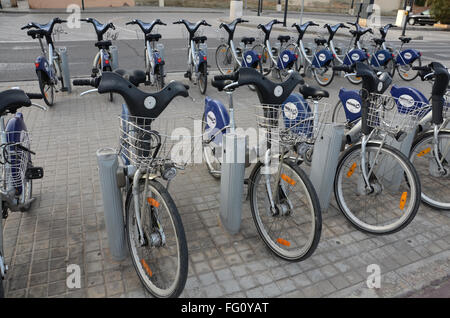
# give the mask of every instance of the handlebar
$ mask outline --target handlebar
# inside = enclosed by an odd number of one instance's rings
[[[76,86],[91,86],[97,88],[98,88],[99,82],[100,84],[101,77],[97,78],[85,79],[79,79],[73,80],[73,85]]]
[[[43,95],[39,93],[26,93],[26,95],[27,95],[29,99],[42,99],[43,97]]]
[[[346,73],[350,73],[354,72],[356,67],[356,63],[355,63],[351,65],[340,65],[334,66],[331,68],[335,71],[344,71]]]

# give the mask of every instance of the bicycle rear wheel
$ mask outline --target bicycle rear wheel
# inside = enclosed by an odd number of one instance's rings
[[[419,71],[413,70],[414,65],[415,66],[420,66],[422,65],[421,58],[417,58],[417,59],[412,62],[413,63],[402,65],[397,65],[397,67],[398,73],[401,78],[406,81],[411,81],[415,79],[419,74]]]
[[[273,66],[273,62],[266,47],[261,44],[257,44],[251,49],[254,51],[260,56],[261,56],[261,60],[262,74],[266,76],[267,75],[272,71]]]
[[[361,167],[361,144],[357,144],[346,150],[339,161],[334,183],[335,198],[341,211],[348,220],[359,230],[374,234],[388,234],[396,232],[408,225],[414,219],[420,204],[420,184],[418,176],[414,168],[407,158],[398,150],[387,145],[380,148],[380,143],[369,142],[366,147],[366,161],[367,171],[373,171],[369,176],[370,189],[366,189]]]
[[[233,57],[231,50],[229,46],[225,44],[220,44],[217,48],[215,56],[216,58],[216,64],[221,74],[225,75],[233,72],[235,68],[234,58]]]
[[[43,96],[44,102],[49,106],[53,106],[54,102],[54,85],[49,82],[46,77],[43,73],[42,71],[38,71],[37,73],[40,91]]]
[[[276,173],[270,175],[271,190],[275,188],[275,184],[279,182],[278,191],[278,197],[274,198],[278,213],[274,215],[270,208],[270,203],[266,189],[266,183],[265,166],[260,162],[255,166],[250,177],[250,202],[252,215],[259,234],[269,249],[280,258],[290,261],[301,261],[310,256],[316,248],[320,239],[322,222],[319,201],[313,186],[307,176],[297,165],[290,161],[283,161],[280,174]],[[276,180],[278,174],[280,179]]]
[[[325,65],[319,68],[317,68],[313,67],[312,70],[314,77],[319,85],[324,86],[325,86],[329,85],[332,81],[334,77],[334,71],[331,67],[335,64],[332,61],[329,66]]]
[[[143,285],[153,296],[161,298],[178,297],[183,290],[186,282],[188,269],[188,249],[184,230],[181,219],[176,206],[167,190],[158,182],[154,180],[149,180],[144,206],[141,206],[141,216],[144,235],[144,244],[142,245],[139,239],[139,233],[136,218],[132,188],[128,191],[126,205],[126,229],[129,249],[134,266]],[[145,183],[142,179],[139,190],[141,199],[144,192]]]
[[[436,161],[433,148],[434,135],[433,131],[429,131],[421,135],[414,141],[410,155],[410,161],[414,166],[421,180],[422,200],[425,204],[438,209],[450,210],[450,130],[441,130],[438,135],[438,145],[439,153],[438,157],[442,164],[444,171],[439,171],[439,167]]]

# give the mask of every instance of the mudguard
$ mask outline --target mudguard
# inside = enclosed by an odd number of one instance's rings
[[[312,63],[313,66],[319,68],[329,64],[334,58],[332,53],[328,50],[326,49],[322,49],[314,55]]]
[[[282,109],[283,119],[285,127],[290,129],[290,131],[303,136],[311,137],[313,133],[314,123],[314,119],[313,114],[310,107],[301,94],[297,93],[292,93],[286,100],[282,105]]]
[[[283,69],[290,68],[297,59],[297,58],[293,52],[289,50],[284,50],[280,55],[277,62],[277,66],[279,69]]]
[[[201,69],[201,65],[204,63],[207,63],[207,54],[201,50],[199,50],[198,52],[197,59],[198,57],[196,72],[197,72]]]
[[[111,64],[110,57],[107,51],[103,51],[103,55],[101,60],[102,62],[102,70],[107,71],[108,69],[112,70],[112,66]]]
[[[415,61],[415,60],[421,56],[420,52],[416,50],[412,49],[406,49],[398,54],[396,59],[396,63],[399,65],[403,65],[410,64]]]
[[[361,107],[362,103],[360,95],[358,90],[350,90],[343,88],[341,88],[338,95],[341,102],[344,108],[346,118],[348,122],[353,122],[361,117]]]
[[[260,58],[258,54],[255,51],[251,50],[244,53],[243,63],[242,63],[244,67],[249,67],[256,68],[258,65]]]
[[[362,50],[358,49],[352,49],[350,52],[346,53],[343,63],[346,65],[351,65],[355,63],[356,62],[362,62],[366,60],[367,60],[367,53]]]
[[[28,131],[27,130],[23,117],[23,113],[17,112],[14,117],[10,118],[6,126],[7,140],[8,143],[13,143],[24,142],[28,139],[28,135],[23,133]],[[9,160],[11,163],[11,175],[16,176],[21,173],[20,168],[23,165],[21,161],[23,160],[27,160],[27,156],[21,157],[14,155],[15,146],[11,146],[8,148],[9,152]],[[22,185],[20,184],[16,186],[17,194],[21,194],[22,189]],[[28,161],[30,155],[28,152]]]
[[[427,99],[420,91],[415,88],[411,87],[398,87],[397,85],[393,85],[390,91],[391,95],[396,99],[397,108],[400,113],[408,113],[414,111],[423,107],[430,104]]]
[[[387,50],[380,50],[375,53],[372,56],[370,63],[372,66],[377,67],[384,66],[387,62],[393,58],[393,57],[392,53]]]
[[[41,71],[47,76],[47,79],[49,79],[53,78],[53,74],[52,69],[49,65],[48,61],[45,56],[40,56],[36,58],[35,63],[36,72]]]
[[[206,97],[205,100],[204,118],[203,119],[205,122],[205,131],[207,138],[213,138],[212,141],[217,145],[222,145],[222,134],[226,133],[224,128],[230,124],[230,118],[227,110],[224,105],[220,101]],[[217,134],[214,138],[212,137]]]
[[[154,58],[155,64],[165,65],[163,64],[165,64],[164,60],[159,52],[154,52]]]

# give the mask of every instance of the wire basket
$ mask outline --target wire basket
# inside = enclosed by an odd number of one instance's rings
[[[416,127],[420,119],[431,110],[431,106],[427,103],[418,102],[408,98],[396,98],[391,96],[371,93],[368,97],[368,115],[367,122],[368,126],[378,130],[389,134],[396,135],[401,132],[408,132]]]
[[[194,162],[200,150],[200,159],[201,157],[201,120],[194,121],[192,117],[185,116],[176,117],[150,118],[123,115],[119,117],[120,137],[120,154],[127,159],[128,164],[141,168],[149,168],[163,165],[169,162],[176,164],[178,168],[182,168],[188,164]]]
[[[259,130],[260,137],[263,133],[266,140],[272,144],[288,147],[296,145],[300,143],[306,143],[313,144],[328,121],[329,116],[327,115],[331,109],[330,105],[322,102],[312,103],[306,101],[288,102],[281,105],[256,105],[256,120]]]
[[[30,153],[24,149],[30,149],[30,134],[26,131],[11,131],[6,133],[7,143],[0,146],[0,154],[1,172],[0,176],[2,185],[6,185],[7,190],[12,187],[15,188],[21,187],[25,178],[26,169],[28,168],[28,164],[30,160]],[[20,142],[15,142],[16,140],[20,140]]]

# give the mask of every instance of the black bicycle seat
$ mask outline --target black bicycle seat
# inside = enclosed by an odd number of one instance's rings
[[[287,35],[286,36],[280,35],[279,35],[277,39],[279,41],[282,43],[287,42],[289,41],[291,37]]]
[[[204,43],[207,39],[207,37],[205,36],[196,36],[198,37],[193,37],[192,41],[193,40],[196,43]]]
[[[376,43],[374,44],[381,45],[385,42],[385,39],[381,38],[373,38],[373,41]]]
[[[130,82],[137,87],[142,83],[145,83],[146,79],[146,75],[144,71],[140,70],[135,70],[129,71],[122,69],[116,69],[114,72],[119,74]]]
[[[241,39],[241,43],[242,42],[246,45],[252,44],[255,40],[255,38],[253,37],[244,37]]]
[[[405,37],[401,36],[400,38],[399,36],[399,40],[404,43],[408,43],[412,40],[411,39],[410,37]]]
[[[316,38],[314,40],[317,45],[323,45],[328,42],[327,41],[326,39]]]
[[[112,44],[113,43],[109,40],[102,40],[104,41],[99,41],[95,43],[95,46],[99,48],[100,49],[109,49],[109,48]]]
[[[161,34],[156,34],[148,33],[146,34],[145,35],[145,39],[152,42],[155,41],[157,41],[162,38]]]
[[[27,35],[31,36],[34,40],[36,37],[41,38],[48,34],[47,33],[46,31],[39,29],[35,29],[27,31]]]
[[[303,97],[307,99],[310,98],[318,100],[325,97],[326,98],[330,97],[328,91],[318,88],[311,86],[306,85],[302,85],[301,87],[300,85],[299,91],[303,96]]]
[[[165,88],[158,92],[154,93],[148,93],[141,90],[119,74],[114,72],[103,72],[98,87],[98,92],[102,94],[111,92],[119,94],[124,98],[131,115],[140,117],[153,118],[157,118],[174,98],[177,96],[189,97],[188,91],[189,86],[182,84],[181,82],[175,81],[170,82]]]
[[[23,90],[15,89],[11,89],[0,92],[0,114],[2,115],[8,113],[15,113],[18,108],[31,106],[31,102],[29,98]]]

